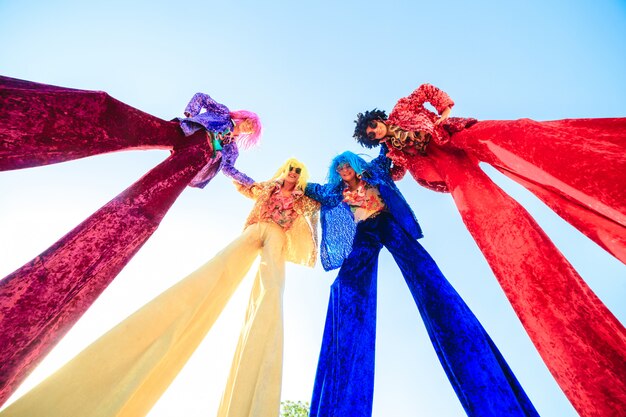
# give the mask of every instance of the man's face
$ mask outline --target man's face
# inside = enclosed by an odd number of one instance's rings
[[[298,181],[300,177],[301,173],[301,168],[297,167],[294,167],[290,166],[287,174],[285,177],[285,181],[287,182],[296,184]]]
[[[356,173],[354,169],[347,163],[341,163],[337,166],[336,170],[344,181],[349,182],[353,180],[356,176]]]
[[[381,121],[373,120],[368,123],[368,126],[366,127],[366,131],[367,137],[371,140],[379,140],[383,138],[387,132],[387,126]]]

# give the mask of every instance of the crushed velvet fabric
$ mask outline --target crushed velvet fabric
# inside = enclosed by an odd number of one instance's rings
[[[0,76],[0,171],[46,165],[115,151],[139,149],[171,149],[187,142],[177,122],[166,121],[135,109],[113,98],[104,92],[71,89],[47,85]]]
[[[133,108],[112,98],[104,92],[77,90],[0,77],[0,170],[17,169],[60,162],[113,151],[139,149],[171,149],[171,156],[33,260],[0,281],[0,372],[0,404],[4,402],[26,376],[79,318],[152,234],[169,208],[184,189],[207,166],[216,167],[214,172],[235,162],[237,151],[222,151],[216,159],[203,131],[185,138],[178,123],[165,121]]]
[[[0,281],[0,345],[4,347],[0,352],[0,402],[4,402],[28,374],[76,322],[155,231],[165,214],[199,169],[206,163],[207,149],[201,146],[190,146],[175,153],[76,227],[47,250],[22,267]],[[197,142],[205,143],[201,135]]]
[[[321,203],[321,214],[322,236],[320,247],[320,254],[321,262],[325,270],[331,270],[339,267],[350,252],[354,235],[356,230],[353,216],[348,205],[343,202],[343,182],[335,184],[328,184],[322,185],[309,182],[305,190],[306,195]],[[387,150],[386,146],[382,146],[380,155],[368,164],[362,175],[362,179],[371,185],[377,187],[383,200],[396,219],[407,233],[416,240],[423,237],[422,231],[413,212],[395,184],[391,175],[391,161],[386,155]]]
[[[269,204],[273,205],[272,196],[280,185],[280,181],[268,181],[248,187],[236,184],[241,193],[256,201],[241,235],[203,266],[155,298],[101,337],[52,375],[0,413],[4,416],[85,416],[134,417],[146,415],[183,367],[221,313],[235,290],[259,255],[260,260],[246,315],[222,400],[217,415],[221,417],[232,416],[278,416],[282,381],[283,343],[283,299],[286,256],[299,263],[315,262],[316,248],[314,229],[317,225],[312,218],[319,209],[319,204],[305,196],[300,188],[291,193],[295,200],[289,211],[295,213],[296,219],[288,231],[273,221],[266,222],[261,216]]]
[[[482,161],[489,163],[530,190],[569,222],[617,257],[625,261],[626,223],[624,216],[626,200],[626,118],[612,119],[582,119],[538,122],[527,119],[511,121],[480,121],[458,131],[444,132],[445,139],[435,139],[429,146],[426,156],[413,156],[391,149],[388,153],[394,164],[406,168],[420,184],[444,183],[451,194],[466,226],[476,241],[539,353],[568,398],[581,416],[614,416],[626,407],[626,330],[590,289],[524,208],[506,194],[484,174],[477,164]],[[423,118],[423,101],[412,101],[411,96],[400,100],[390,115],[388,122],[410,130],[412,116]]]
[[[261,222],[247,227],[242,234],[202,266],[150,301],[96,340],[54,373],[0,412],[1,417],[140,417],[146,415],[172,382],[214,324],[259,255],[260,259],[239,341],[217,417],[234,417],[278,416],[282,382],[283,326],[282,298],[285,279],[284,247],[285,237],[282,229],[275,224]]]
[[[434,347],[447,375],[468,415],[473,416],[537,416],[535,409],[498,350],[475,316],[441,273],[432,259],[416,240],[421,235],[412,211],[392,182],[389,161],[383,148],[381,155],[370,163],[362,175],[362,180],[378,187],[389,210],[361,222],[354,228],[343,227],[343,222],[348,218],[354,223],[349,207],[343,199],[343,184],[308,184],[306,194],[322,203],[322,213],[329,213],[322,223],[323,245],[329,254],[343,254],[345,242],[332,238],[324,227],[340,218],[342,237],[350,237],[351,250],[342,262],[339,274],[332,287],[322,345],[311,405],[311,417],[342,416],[371,417],[373,397],[376,313],[376,282],[378,255],[383,245],[392,253],[406,280],[422,316]],[[407,210],[411,215],[400,222],[396,217],[396,211],[405,216]],[[347,236],[354,229],[356,234]]]
[[[188,140],[183,133],[191,134],[204,128],[211,132],[219,132],[233,128],[227,107],[217,102],[215,106],[206,105],[207,110],[194,118],[166,121],[143,112],[114,99],[105,92],[71,89],[26,81],[0,76],[0,171],[46,165],[115,151],[144,149],[175,149],[187,144]],[[223,149],[207,162],[189,185],[203,189],[219,171],[240,182],[251,184],[252,180],[234,167],[238,154],[236,142],[223,144]],[[217,112],[214,116],[210,110]]]
[[[434,348],[447,375],[468,416],[538,416],[537,412],[499,351],[473,313],[443,275],[433,260],[417,241],[408,235],[390,213],[385,212],[358,224],[352,252],[344,262],[332,287],[311,406],[311,417],[334,416],[371,417],[374,385],[377,268],[378,256],[383,245],[392,253],[407,283],[423,319]]]
[[[473,126],[454,135],[450,145],[464,149],[479,161],[488,163],[530,190],[562,217],[599,245],[626,264],[626,174],[626,118],[607,119],[573,119],[539,122],[528,119],[509,121],[481,121]]]

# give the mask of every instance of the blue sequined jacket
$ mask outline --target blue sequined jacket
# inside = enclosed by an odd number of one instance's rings
[[[349,207],[343,200],[343,181],[335,184],[331,183],[322,185],[314,183],[308,183],[304,193],[311,198],[321,203],[321,217],[322,237],[320,245],[320,256],[323,267],[327,271],[340,267],[351,250],[353,239],[356,232],[356,226],[353,215]],[[387,150],[386,146],[381,146],[381,152],[379,156],[371,161],[363,172],[362,179],[368,183],[377,187],[389,211],[411,237],[418,239],[424,236],[413,212],[392,179],[390,171],[391,161],[385,154]]]

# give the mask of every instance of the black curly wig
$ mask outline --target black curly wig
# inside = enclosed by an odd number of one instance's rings
[[[374,108],[373,110],[363,113],[359,113],[355,121],[356,125],[353,137],[363,146],[370,149],[379,146],[379,141],[370,139],[367,136],[366,130],[368,125],[370,121],[374,120],[378,120],[383,121],[387,120],[387,115],[385,111]]]

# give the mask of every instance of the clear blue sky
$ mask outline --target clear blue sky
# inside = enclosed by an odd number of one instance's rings
[[[457,102],[452,114],[488,119],[531,118],[541,120],[582,117],[626,116],[626,3],[617,0],[496,2],[352,1],[278,2],[243,1],[203,2],[135,1],[28,1],[28,5],[0,0],[0,73],[17,78],[82,89],[102,90],[137,108],[166,119],[180,116],[189,98],[197,91],[206,92],[233,109],[244,108],[259,112],[266,129],[261,147],[242,154],[237,165],[257,180],[268,178],[289,155],[307,162],[314,181],[322,181],[329,159],[342,150],[363,151],[351,138],[355,113],[374,107],[390,110],[396,100],[426,81],[443,88]],[[186,189],[152,238],[24,385],[22,393],[124,317],[206,261],[239,234],[252,203],[237,193],[229,180],[220,176],[203,190]],[[167,156],[163,151],[136,151],[107,155],[51,166],[0,174],[0,277],[11,272],[41,252]],[[546,369],[461,220],[450,197],[421,189],[409,176],[398,184],[420,220],[426,237],[421,241],[494,339],[542,416],[564,417],[577,415]],[[384,251],[380,261],[377,356],[374,416],[461,416],[465,415],[436,358],[410,294],[390,256]],[[191,361],[149,415],[153,417],[215,415],[233,353],[251,284],[250,275]],[[285,298],[286,344],[283,399],[309,401],[330,285],[337,273],[289,265]],[[487,173],[529,210],[586,281],[621,321],[626,321],[626,268],[565,223],[527,192],[485,166]]]

